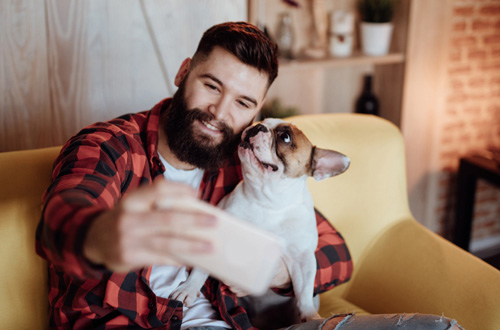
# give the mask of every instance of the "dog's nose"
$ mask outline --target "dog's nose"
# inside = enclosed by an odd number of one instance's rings
[[[248,141],[251,137],[256,136],[259,132],[263,132],[266,133],[269,131],[267,127],[261,124],[258,124],[248,129],[246,133],[245,140]]]

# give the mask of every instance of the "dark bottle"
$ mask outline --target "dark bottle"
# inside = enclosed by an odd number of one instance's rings
[[[367,74],[364,78],[364,85],[362,94],[359,97],[356,102],[355,109],[356,113],[368,114],[377,115],[379,114],[379,104],[378,100],[375,96],[372,91],[372,76]]]

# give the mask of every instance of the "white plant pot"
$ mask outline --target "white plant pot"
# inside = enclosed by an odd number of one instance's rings
[[[364,54],[371,56],[379,56],[388,54],[392,37],[393,27],[393,23],[373,23],[361,22],[361,34],[362,50]]]

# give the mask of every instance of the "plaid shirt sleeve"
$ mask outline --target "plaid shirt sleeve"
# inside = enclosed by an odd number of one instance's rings
[[[351,257],[347,246],[342,236],[318,210],[316,210],[316,218],[319,238],[318,242],[318,246],[315,253],[317,261],[317,272],[315,280],[315,294],[327,291],[340,284],[348,281],[352,275],[353,265]]]
[[[80,278],[95,278],[101,276],[104,268],[92,264],[83,255],[83,244],[86,233],[91,223],[98,214],[113,207],[122,194],[125,185],[133,185],[134,178],[140,177],[130,171],[134,168],[130,163],[134,152],[139,152],[134,145],[134,140],[124,143],[124,138],[118,138],[112,130],[112,125],[105,128],[97,124],[84,130],[66,144],[55,162],[53,173],[53,180],[43,197],[45,204],[41,220],[37,229],[37,235],[36,248],[39,255],[47,259],[56,267],[73,276]]]
[[[105,329],[146,328],[179,329],[182,319],[182,302],[154,296],[148,284],[151,267],[124,274],[113,273],[90,263],[83,256],[82,251],[85,234],[94,218],[101,212],[112,207],[128,191],[151,182],[153,177],[159,176],[161,172],[159,160],[148,151],[156,150],[156,131],[161,103],[149,112],[123,116],[107,123],[96,124],[84,129],[64,146],[54,165],[52,182],[43,196],[45,205],[36,235],[36,249],[38,254],[49,261],[49,291],[48,296],[50,307],[49,327],[56,329]]]

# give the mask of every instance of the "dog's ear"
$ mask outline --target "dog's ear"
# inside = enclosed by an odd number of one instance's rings
[[[316,181],[320,181],[330,177],[338,175],[342,173],[347,170],[350,164],[350,159],[343,154],[332,150],[323,149],[315,147],[313,153],[312,165],[311,172],[311,176],[313,176]]]

